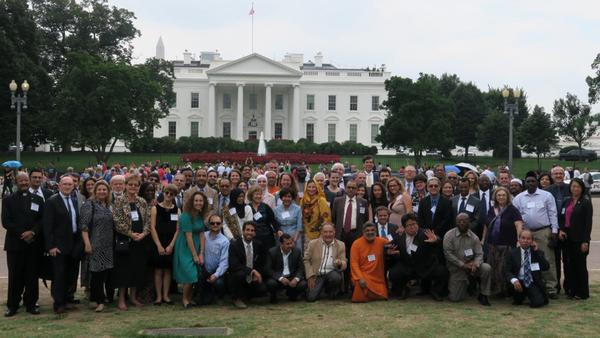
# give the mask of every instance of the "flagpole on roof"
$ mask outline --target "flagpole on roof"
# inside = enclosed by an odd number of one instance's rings
[[[253,54],[254,50],[253,31],[254,21],[254,12],[255,14],[254,6],[254,2],[252,2],[252,6],[250,11],[249,14],[252,18],[251,19],[251,51]]]

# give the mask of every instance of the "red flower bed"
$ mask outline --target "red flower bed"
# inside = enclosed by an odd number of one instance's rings
[[[202,163],[207,162],[211,163],[225,161],[243,163],[248,157],[252,158],[254,163],[265,163],[273,159],[282,162],[290,161],[290,163],[300,163],[303,161],[309,164],[316,164],[334,162],[340,162],[340,155],[322,154],[290,153],[269,153],[265,156],[259,156],[255,153],[245,152],[230,152],[228,153],[189,153],[183,154],[181,158],[185,162],[191,162]]]

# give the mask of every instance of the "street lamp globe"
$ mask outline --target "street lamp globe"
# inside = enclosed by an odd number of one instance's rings
[[[510,94],[510,90],[509,92],[508,88],[504,88],[502,91],[502,95],[504,98],[508,98]]]
[[[17,89],[18,86],[17,85],[15,81],[16,80],[12,80],[10,84],[9,83],[9,87],[10,91],[14,93]]]
[[[513,92],[513,94],[515,98],[519,98],[521,95],[521,90],[519,89],[515,89]]]
[[[24,81],[21,86],[22,91],[25,93],[27,93],[30,87],[27,81],[28,80],[24,80]]]

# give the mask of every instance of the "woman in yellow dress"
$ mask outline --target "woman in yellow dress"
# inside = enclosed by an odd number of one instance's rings
[[[329,207],[324,193],[320,185],[312,179],[305,186],[305,190],[300,202],[302,213],[304,228],[304,248],[306,249],[309,241],[319,237],[322,225],[326,222],[331,222],[331,211]]]

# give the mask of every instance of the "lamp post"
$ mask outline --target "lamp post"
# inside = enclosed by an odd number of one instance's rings
[[[11,93],[11,109],[16,109],[17,115],[16,138],[16,160],[20,162],[21,142],[21,113],[22,109],[27,109],[27,93],[29,89],[29,85],[25,79],[21,85],[22,94],[16,94],[18,88],[17,83],[13,79],[9,85]]]
[[[504,88],[502,91],[502,95],[504,99],[504,113],[509,115],[509,146],[508,163],[509,169],[512,173],[513,163],[513,126],[514,114],[518,114],[518,101],[521,95],[521,91],[518,89],[513,89],[513,95],[515,99],[515,103],[508,103],[508,99],[510,92],[508,88]]]

